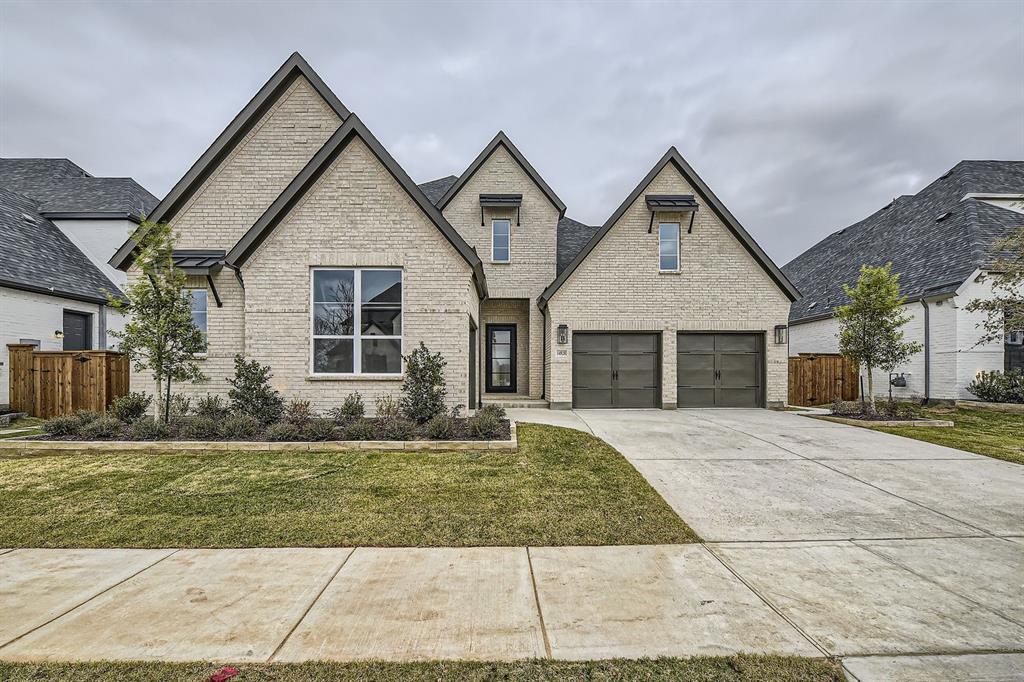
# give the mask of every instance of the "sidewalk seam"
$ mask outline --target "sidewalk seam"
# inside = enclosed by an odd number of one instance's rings
[[[130,580],[181,551],[181,549],[174,549],[174,550],[146,566],[110,586],[91,596],[67,610],[53,617],[41,624],[26,631],[7,641],[0,645],[0,650],[15,642],[69,614],[102,595]]]
[[[279,654],[291,636],[296,630],[326,590],[335,579],[350,558],[358,548],[354,547],[348,552],[323,586],[318,592],[296,621],[266,660],[269,664]]]
[[[540,602],[535,573],[532,564],[532,556],[528,545],[526,550],[533,592],[543,639],[545,650],[546,658],[551,659],[553,658],[551,645],[544,618]]]

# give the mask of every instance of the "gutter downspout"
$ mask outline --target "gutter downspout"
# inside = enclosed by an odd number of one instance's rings
[[[922,297],[920,301],[924,309],[924,316],[923,320],[924,332],[924,399],[923,404],[927,404],[930,399],[930,310],[926,300]]]

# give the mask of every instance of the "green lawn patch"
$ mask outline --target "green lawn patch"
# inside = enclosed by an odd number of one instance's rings
[[[296,546],[539,546],[686,543],[700,540],[619,452],[590,434],[557,427],[526,424],[519,426],[520,451],[383,452],[363,451],[319,453],[247,452],[151,454],[128,452],[55,453],[0,461],[0,547],[255,547]]]
[[[701,682],[842,682],[845,678],[838,663],[823,659],[772,656],[740,655],[729,657],[663,658],[659,659],[574,662],[540,660],[506,663],[458,662],[386,663],[382,662],[277,664],[239,665],[239,674],[231,682],[361,682],[367,680],[378,682],[480,682],[494,680],[509,682],[569,682],[596,681],[609,682],[658,681]],[[70,682],[202,682],[220,667],[209,663],[179,664],[140,662],[108,663],[0,663],[0,679],[21,682],[44,680]]]
[[[38,435],[42,433],[42,425],[44,420],[33,417],[23,417],[14,421],[8,425],[0,428],[0,439]],[[32,429],[26,432],[25,429]]]
[[[919,415],[928,418],[952,420],[955,425],[951,428],[913,427],[870,427],[881,431],[955,448],[1024,465],[1024,415],[966,408],[935,407],[919,409]]]

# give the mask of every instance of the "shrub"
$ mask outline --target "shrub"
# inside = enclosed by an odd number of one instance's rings
[[[163,440],[167,438],[169,434],[169,429],[166,423],[159,419],[155,419],[151,417],[135,419],[128,428],[129,436],[132,440],[148,441]]]
[[[86,439],[91,440],[102,440],[113,439],[121,435],[124,427],[124,424],[116,418],[108,416],[103,416],[88,422],[82,426],[79,433]]]
[[[405,379],[402,386],[403,396],[401,400],[401,409],[405,416],[418,423],[424,423],[443,411],[447,391],[443,370],[447,363],[440,353],[431,353],[421,340],[418,348],[405,357]]]
[[[404,440],[408,440],[415,434],[415,423],[410,420],[400,417],[384,420],[379,423],[379,432],[382,440],[400,441]]]
[[[833,415],[845,415],[850,416],[859,414],[862,412],[861,403],[857,401],[844,401],[839,398],[833,400],[831,411]]]
[[[345,440],[352,440],[356,441],[373,440],[376,438],[376,429],[375,424],[372,420],[364,418],[360,418],[353,421],[345,427],[343,434]]]
[[[113,401],[109,408],[109,413],[116,418],[123,422],[130,424],[142,418],[150,408],[153,400],[153,397],[143,392],[129,392]]]
[[[98,419],[102,416],[100,413],[88,410],[77,410],[73,416],[78,422],[80,426],[84,426],[89,423]]]
[[[1004,373],[999,371],[987,372],[980,372],[971,383],[967,386],[967,390],[982,401],[991,402],[1024,403],[1024,370],[1010,370]]]
[[[310,406],[310,402],[306,400],[291,400],[285,409],[284,418],[286,422],[298,427],[302,427],[309,423],[315,416]]]
[[[76,435],[82,427],[81,421],[75,415],[60,416],[47,420],[43,425],[44,432],[51,436],[62,437]]]
[[[222,421],[219,429],[221,437],[228,440],[252,440],[259,434],[261,426],[259,420],[247,414],[232,414]]]
[[[365,406],[361,394],[356,391],[346,396],[340,407],[331,410],[331,415],[334,420],[340,424],[345,424],[351,421],[364,417],[365,413]]]
[[[318,418],[310,420],[303,429],[303,434],[304,440],[313,441],[329,441],[335,439],[336,426],[333,420],[322,418]]]
[[[280,419],[284,409],[284,402],[279,393],[269,385],[269,380],[271,375],[270,368],[259,364],[256,360],[246,361],[241,354],[236,354],[234,358],[235,376],[228,380],[232,387],[229,392],[232,410],[251,417],[263,424],[269,424]]]
[[[179,422],[178,427],[180,436],[187,439],[198,440],[214,440],[219,439],[222,435],[223,430],[221,421],[205,415],[198,415]],[[227,419],[223,421],[226,423]]]
[[[268,441],[277,442],[297,441],[302,440],[302,429],[298,426],[289,422],[282,421],[270,425],[266,430],[264,435]]]
[[[446,440],[451,439],[454,434],[456,422],[452,415],[446,412],[441,412],[433,417],[426,423],[425,430],[426,434],[430,439],[439,440]]]
[[[401,407],[399,401],[395,400],[392,396],[388,394],[380,395],[376,400],[376,417],[383,420],[392,420],[401,417]]]
[[[206,417],[214,420],[218,420],[226,418],[230,412],[228,402],[218,395],[209,394],[198,399],[195,410],[195,416]]]
[[[485,439],[493,438],[498,432],[501,425],[501,421],[493,412],[482,408],[479,412],[468,420],[468,426],[470,433],[478,438]]]
[[[499,421],[507,419],[507,414],[505,408],[498,405],[488,404],[481,407],[476,414],[486,414],[491,415]]]

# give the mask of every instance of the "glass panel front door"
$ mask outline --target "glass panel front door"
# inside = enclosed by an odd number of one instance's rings
[[[486,389],[490,392],[516,392],[516,325],[487,325]]]

